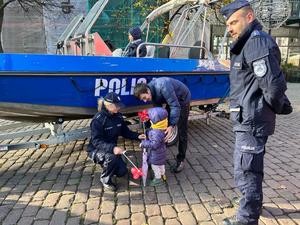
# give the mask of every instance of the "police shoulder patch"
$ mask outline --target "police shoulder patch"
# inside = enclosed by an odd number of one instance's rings
[[[264,77],[267,72],[267,67],[266,63],[264,59],[261,59],[253,62],[253,66],[254,72],[257,77]]]
[[[252,37],[260,36],[260,32],[258,30],[254,30],[251,34],[251,38]]]

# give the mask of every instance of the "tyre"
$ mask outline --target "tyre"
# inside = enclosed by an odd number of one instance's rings
[[[171,137],[167,140],[166,144],[167,146],[171,146],[176,144],[178,140],[178,128],[176,125],[173,129]]]

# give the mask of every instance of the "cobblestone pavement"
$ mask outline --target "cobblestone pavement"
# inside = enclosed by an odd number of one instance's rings
[[[36,150],[32,149],[4,152],[0,152],[0,224],[41,225],[113,224],[124,225],[130,224],[135,225],[147,224],[151,225],[170,224],[175,225],[180,224],[189,225],[198,224],[209,225],[218,224],[225,217],[234,215],[235,209],[230,200],[239,195],[233,184],[233,169],[232,158],[234,137],[231,131],[231,122],[224,118],[213,118],[209,126],[202,120],[189,121],[189,145],[185,170],[181,173],[174,175],[167,171],[167,185],[156,188],[147,187],[143,188],[138,184],[125,178],[119,180],[120,188],[117,193],[109,192],[103,192],[99,179],[101,168],[88,160],[85,150],[89,140],[81,140],[63,145],[51,146],[45,149]],[[294,102],[295,112],[288,116],[279,116],[276,133],[269,139],[265,159],[264,200],[263,213],[259,224],[274,225],[278,224],[285,225],[300,224],[300,128],[300,84],[289,84],[289,94]],[[136,141],[120,140],[120,145],[125,145],[127,150],[136,150],[130,154],[134,160],[140,161],[141,152]],[[86,126],[90,121],[84,120],[67,123],[67,128]],[[44,138],[48,135],[41,135],[32,137],[14,139],[12,142]],[[171,147],[168,156],[169,161],[172,162],[176,153],[176,147]],[[0,125],[7,125],[11,122],[1,120]],[[21,127],[13,130],[21,130],[27,128]],[[7,143],[12,140],[1,143]]]

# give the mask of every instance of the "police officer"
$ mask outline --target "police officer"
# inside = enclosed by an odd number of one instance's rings
[[[100,164],[103,168],[100,179],[102,183],[105,190],[116,191],[116,184],[112,181],[112,177],[115,175],[119,177],[125,176],[127,172],[127,168],[125,163],[121,157],[123,150],[122,148],[117,146],[117,140],[120,135],[126,138],[134,140],[144,139],[146,135],[142,134],[140,135],[137,133],[129,130],[119,110],[123,105],[118,95],[113,92],[107,94],[104,98],[99,101],[99,111],[94,117],[91,122],[91,137],[90,142],[87,149],[89,158],[90,158],[96,163]]]
[[[156,105],[160,106],[163,104],[167,104],[167,108],[169,112],[169,123],[165,133],[166,133],[166,140],[168,140],[172,134],[173,129],[176,124],[178,127],[178,135],[179,139],[178,152],[176,163],[171,167],[172,172],[178,173],[183,170],[184,166],[184,160],[186,155],[188,134],[187,132],[188,128],[188,119],[190,107],[191,94],[187,86],[178,80],[172,78],[166,77],[161,77],[159,78],[153,79],[150,83],[146,84],[142,83],[136,85],[134,91],[134,95],[139,99],[145,102],[152,102]]]
[[[236,218],[232,219],[227,218],[222,222],[226,225],[257,225],[262,207],[263,194],[262,189],[264,157],[265,151],[265,145],[269,135],[273,135],[275,128],[275,120],[276,114],[288,114],[292,112],[292,108],[288,99],[285,94],[287,88],[284,76],[280,68],[280,64],[281,58],[279,49],[276,43],[271,36],[262,31],[262,26],[256,19],[253,10],[247,0],[237,0],[221,8],[221,12],[226,19],[226,23],[228,31],[234,40],[231,46],[230,100],[230,105],[231,117],[236,138],[235,142],[234,161],[234,176],[235,182],[242,194]]]

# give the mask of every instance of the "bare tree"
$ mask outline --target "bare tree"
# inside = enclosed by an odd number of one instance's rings
[[[57,4],[54,0],[0,0],[0,37],[1,37],[4,14],[4,11],[7,6],[12,4],[14,3],[23,9],[24,12],[29,12],[29,10],[41,14],[45,8],[50,10],[56,7],[61,7],[61,4]],[[3,48],[1,38],[0,39],[0,50],[1,54],[3,52]]]

